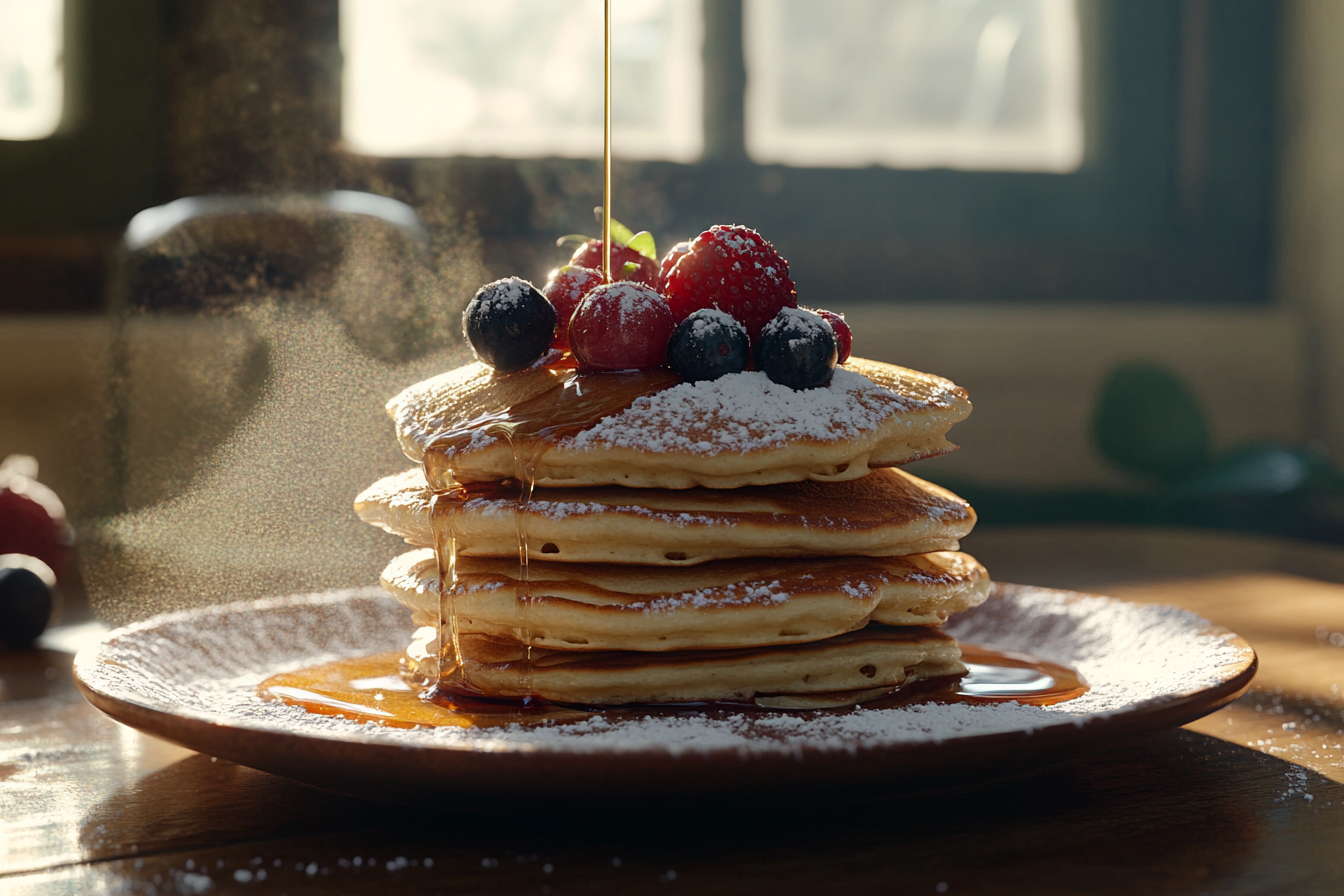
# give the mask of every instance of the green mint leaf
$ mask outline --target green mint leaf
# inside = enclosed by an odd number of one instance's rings
[[[646,230],[634,235],[628,242],[627,246],[644,256],[656,262],[657,258],[655,242],[651,233]]]
[[[631,276],[639,271],[640,267],[637,263],[631,262],[625,262],[622,266],[622,277],[618,279],[629,279]]]
[[[613,218],[610,221],[610,228],[613,245],[628,246],[635,235],[624,225]]]

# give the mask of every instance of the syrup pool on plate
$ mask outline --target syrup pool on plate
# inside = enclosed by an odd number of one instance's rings
[[[473,727],[582,721],[599,711],[607,718],[632,717],[693,712],[710,714],[747,711],[774,712],[745,704],[671,704],[593,709],[556,705],[537,700],[526,706],[508,702],[490,703],[417,686],[404,673],[404,654],[397,651],[335,661],[270,677],[257,688],[262,699],[281,701],[317,713],[394,727],[440,726]],[[922,703],[955,703],[978,704],[1014,702],[1027,705],[1049,705],[1077,698],[1090,689],[1079,673],[1067,667],[1022,654],[962,645],[963,660],[970,670],[966,676],[926,680],[861,706],[866,709],[879,709]],[[814,710],[810,712],[850,712],[854,706],[835,710]]]

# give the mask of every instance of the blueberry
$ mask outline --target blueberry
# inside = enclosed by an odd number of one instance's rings
[[[483,286],[474,296],[463,313],[463,331],[478,359],[500,371],[509,372],[523,369],[540,357],[549,349],[556,331],[557,318],[554,306],[530,283],[517,277],[502,279]]]
[[[20,566],[0,567],[0,642],[12,649],[25,649],[31,646],[45,628],[52,612],[52,592],[40,576],[28,569]]]
[[[729,314],[717,309],[710,308],[695,311],[679,324],[673,332],[667,346],[667,364],[686,381],[713,380],[726,374],[740,372],[745,369],[749,356],[749,338],[745,327]]]
[[[796,389],[808,389],[828,384],[837,363],[838,345],[834,330],[825,320],[815,313],[799,308],[784,308],[763,327],[754,347],[756,366],[774,382]]]

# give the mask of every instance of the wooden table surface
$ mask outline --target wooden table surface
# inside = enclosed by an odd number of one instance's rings
[[[581,806],[551,804],[543,792],[510,804],[391,808],[316,789],[170,745],[121,726],[94,710],[72,689],[67,652],[0,654],[0,894],[97,893],[619,893],[680,890],[697,893],[1344,893],[1344,587],[1344,550],[1225,536],[1128,530],[1017,530],[977,533],[966,545],[1003,579],[1104,590],[1127,599],[1178,604],[1237,631],[1260,652],[1261,670],[1251,692],[1229,707],[1188,727],[1016,777],[917,794],[873,794],[862,803],[791,802],[786,793],[770,808],[714,803],[674,812],[655,804],[633,803],[618,813],[586,814]]]

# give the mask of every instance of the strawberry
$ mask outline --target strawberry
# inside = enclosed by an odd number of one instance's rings
[[[557,324],[552,347],[564,351],[570,348],[569,332],[570,320],[576,307],[590,291],[603,283],[602,275],[599,270],[573,265],[566,265],[551,272],[542,292],[554,307],[557,315]]]
[[[611,269],[613,281],[631,280],[657,289],[659,279],[659,270],[657,262],[626,246],[614,245],[611,254]],[[602,241],[598,239],[589,239],[575,251],[570,261],[570,265],[600,270],[602,266]]]
[[[660,270],[660,290],[665,291],[668,276],[671,270],[680,258],[691,251],[692,244],[688,241],[682,241],[673,246],[661,261]]]
[[[675,319],[679,322],[698,309],[714,307],[727,312],[743,324],[754,342],[764,325],[782,309],[797,307],[794,284],[790,278],[787,263],[765,239],[752,229],[738,225],[716,225],[693,240],[690,250],[676,261],[667,277],[664,291]]]

